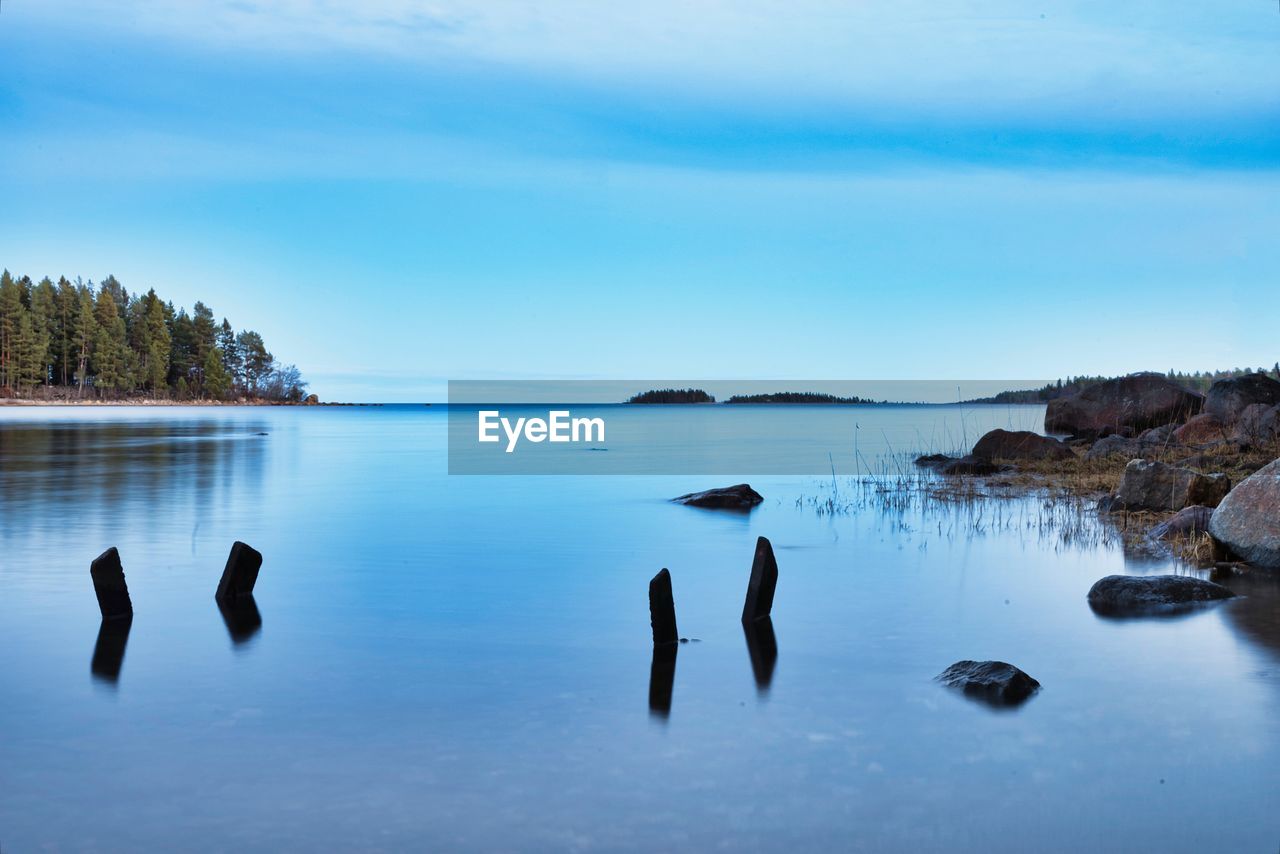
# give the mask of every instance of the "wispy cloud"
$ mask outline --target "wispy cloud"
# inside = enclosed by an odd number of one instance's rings
[[[55,4],[33,4],[6,12],[74,28],[132,33],[188,46],[324,57],[340,50],[423,63],[470,62],[625,87],[676,86],[668,94],[704,91],[750,99],[766,95],[791,99],[926,104],[939,111],[985,107],[1020,111],[1086,104],[1103,113],[1164,110],[1211,100],[1219,106],[1280,103],[1274,82],[1280,69],[1280,19],[1263,2],[1240,0],[1201,5],[1160,2],[1027,4],[1024,0],[938,3],[931,0],[753,0],[698,2],[601,3],[594,0],[517,1],[311,0],[188,0],[71,0]]]

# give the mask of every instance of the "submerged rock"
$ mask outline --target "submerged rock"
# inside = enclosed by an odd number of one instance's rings
[[[1104,578],[1095,583],[1088,593],[1088,603],[1095,612],[1108,616],[1134,616],[1175,612],[1236,596],[1231,590],[1213,582],[1188,576],[1170,575],[1144,577],[1113,575]]]
[[[1201,396],[1170,381],[1160,374],[1140,373],[1099,383],[1077,394],[1049,401],[1045,417],[1045,432],[1099,437],[1113,434],[1134,435],[1146,429],[1172,423],[1180,423],[1201,411],[1203,400]]]
[[[1225,424],[1234,424],[1240,417],[1246,408],[1254,404],[1264,404],[1271,407],[1280,404],[1280,383],[1262,373],[1253,373],[1237,377],[1222,379],[1214,382],[1206,395],[1204,410]]]
[[[1180,537],[1188,537],[1208,531],[1209,520],[1213,512],[1213,508],[1201,505],[1195,505],[1184,508],[1168,519],[1152,528],[1148,535],[1153,539],[1164,540]]]
[[[914,461],[915,465],[928,468],[940,468],[957,458],[942,454],[930,454],[917,457]]]
[[[991,461],[1000,459],[1009,460],[1060,460],[1071,459],[1075,456],[1069,447],[1056,439],[1028,431],[1008,431],[1001,429],[995,429],[982,436],[974,446],[971,456]]]
[[[941,474],[950,476],[965,475],[986,475],[993,474],[1001,470],[999,466],[995,465],[989,460],[977,457],[971,454],[951,460],[939,468]]]
[[[1230,490],[1230,480],[1223,474],[1204,475],[1194,471],[1156,461],[1135,460],[1129,462],[1122,476],[1113,509],[1179,510],[1194,505],[1216,506]]]
[[[1276,460],[1243,480],[1227,495],[1213,512],[1209,525],[1210,533],[1243,559],[1257,567],[1280,568],[1280,460]]]
[[[1040,688],[1040,683],[1018,668],[1005,662],[963,660],[950,666],[936,678],[949,687],[961,690],[968,696],[996,706],[1015,706],[1022,703]]]
[[[687,494],[676,497],[671,501],[690,506],[723,509],[750,509],[763,501],[763,497],[747,484],[739,484],[733,486],[708,490],[701,492]]]

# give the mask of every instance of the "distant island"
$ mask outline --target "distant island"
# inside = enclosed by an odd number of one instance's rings
[[[780,392],[764,394],[738,395],[731,396],[724,402],[728,404],[874,404],[883,402],[857,397],[841,397],[829,394],[813,392]]]
[[[631,404],[692,404],[715,403],[715,398],[703,390],[699,389],[669,389],[651,390],[634,395],[624,402]]]
[[[248,329],[237,332],[225,318],[218,324],[211,309],[198,300],[190,313],[161,299],[152,288],[144,294],[130,294],[113,275],[98,283],[44,278],[35,283],[27,276],[14,278],[7,269],[0,274],[0,398],[34,402],[81,403],[135,402],[158,403],[317,403],[295,365],[277,362],[259,333]]]

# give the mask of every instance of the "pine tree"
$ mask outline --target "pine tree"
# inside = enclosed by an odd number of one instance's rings
[[[218,334],[218,344],[221,354],[221,363],[231,385],[231,391],[235,389],[240,382],[241,360],[237,343],[237,336],[228,321],[224,318]]]
[[[25,310],[21,300],[21,289],[7,269],[0,273],[0,387],[16,388],[18,384],[18,357],[20,326]]]
[[[94,315],[94,302],[90,289],[86,287],[80,290],[78,311],[75,326],[75,343],[77,364],[76,377],[79,386],[78,395],[83,398],[84,387],[88,379],[89,361],[95,336],[96,326]]]
[[[215,346],[210,348],[206,354],[203,370],[203,389],[208,396],[213,399],[224,399],[231,390],[231,379],[224,366],[224,358],[220,348]]]
[[[109,391],[126,389],[129,384],[126,358],[127,344],[124,322],[119,314],[116,300],[108,290],[99,290],[94,309],[95,330],[92,363],[95,389]]]
[[[260,334],[247,330],[236,336],[236,343],[241,359],[242,385],[246,393],[251,397],[257,397],[261,385],[266,381],[273,367],[273,357],[267,350]]]
[[[46,277],[33,287],[31,294],[31,312],[33,329],[43,342],[39,356],[41,363],[41,383],[47,386],[52,381],[53,355],[53,345],[57,337],[57,294],[52,281]]]

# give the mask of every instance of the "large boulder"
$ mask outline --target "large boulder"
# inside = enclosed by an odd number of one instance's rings
[[[1280,382],[1260,373],[1253,373],[1237,377],[1219,380],[1213,383],[1205,398],[1204,411],[1213,415],[1224,424],[1234,424],[1248,406],[1255,404],[1263,404],[1273,406],[1280,404]]]
[[[762,502],[764,498],[747,484],[738,485],[682,495],[671,500],[677,503],[692,506],[717,509],[748,510]]]
[[[1188,538],[1207,531],[1213,508],[1200,505],[1193,505],[1182,509],[1168,519],[1152,528],[1148,535],[1153,539],[1160,540],[1168,540],[1180,538]]]
[[[1173,437],[1179,444],[1200,445],[1221,442],[1230,438],[1231,431],[1215,415],[1205,412],[1191,418],[1172,433]]]
[[[1167,446],[1168,440],[1149,440],[1142,437],[1128,438],[1114,434],[1099,439],[1090,446],[1084,455],[1084,460],[1089,461],[1114,457],[1119,457],[1128,460],[1153,456]]]
[[[1030,431],[1008,431],[1001,429],[995,429],[982,436],[972,449],[972,456],[987,460],[1060,460],[1073,459],[1075,455],[1070,448],[1056,439],[1040,435]]]
[[[1280,568],[1280,460],[1276,460],[1243,480],[1220,503],[1210,519],[1209,530],[1213,536],[1250,564],[1270,568]]]
[[[1229,479],[1223,474],[1204,475],[1194,471],[1160,462],[1134,459],[1125,468],[1117,493],[1114,509],[1141,510],[1178,510],[1194,505],[1217,506],[1230,489]]]
[[[1232,438],[1236,442],[1255,447],[1280,441],[1280,405],[1252,404],[1244,409],[1237,420]]]
[[[1107,616],[1135,616],[1147,614],[1172,613],[1235,596],[1231,590],[1215,583],[1190,576],[1170,575],[1137,577],[1133,576],[1111,575],[1095,583],[1088,593],[1088,603],[1095,612]]]
[[[1090,387],[1077,394],[1049,401],[1045,417],[1045,432],[1099,437],[1112,434],[1135,435],[1146,429],[1184,420],[1201,412],[1204,400],[1201,396],[1170,381],[1160,374],[1142,373],[1106,381]]]

